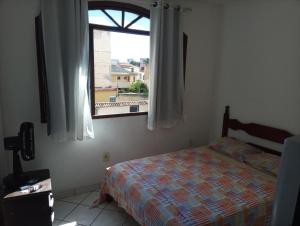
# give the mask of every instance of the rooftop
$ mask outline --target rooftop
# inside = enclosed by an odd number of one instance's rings
[[[129,74],[127,75],[131,74],[126,70],[120,66],[118,65],[112,64],[111,67],[111,72],[114,73]]]

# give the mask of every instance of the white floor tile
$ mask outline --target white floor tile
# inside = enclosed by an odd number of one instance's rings
[[[92,192],[80,203],[83,205],[92,206],[93,202],[99,198],[99,192]],[[97,208],[104,208],[106,205],[106,203],[103,203],[99,205],[98,204]]]
[[[90,193],[84,193],[82,194],[77,195],[73,196],[72,196],[62,199],[62,201],[70,202],[73,203],[78,204],[84,200],[89,194]]]
[[[64,222],[59,220],[55,220],[52,224],[52,226],[59,226],[63,224]]]
[[[96,219],[91,226],[122,226],[123,222],[124,223],[126,216],[126,215],[114,211],[104,210],[103,210],[99,216]]]
[[[78,226],[80,225],[76,223],[78,222],[73,222],[59,221],[54,221],[52,225],[53,226]]]
[[[54,219],[59,220],[63,220],[76,206],[76,204],[65,202],[57,200],[55,200],[54,203]]]
[[[86,206],[78,205],[65,219],[65,221],[72,222],[76,222],[79,224],[86,225],[90,225],[96,217],[101,211],[101,209],[95,208],[90,208]]]

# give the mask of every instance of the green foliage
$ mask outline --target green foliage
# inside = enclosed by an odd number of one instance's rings
[[[144,60],[145,65],[146,64],[149,64],[149,58],[148,58]]]
[[[136,93],[143,93],[143,94],[148,96],[148,88],[146,84],[140,81],[135,81],[135,82],[131,84],[129,88],[129,92]]]
[[[140,62],[139,62],[132,60],[131,59],[130,64],[131,64],[135,66],[140,67]]]

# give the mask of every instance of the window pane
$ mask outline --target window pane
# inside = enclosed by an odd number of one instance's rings
[[[118,10],[105,10],[120,26],[122,25],[122,12]]]
[[[149,44],[150,40],[149,36],[139,35],[98,30],[94,30],[94,69],[95,91],[95,110],[96,115],[104,115],[123,114],[137,112],[147,112],[148,108],[149,67]]]
[[[144,17],[140,19],[128,28],[132,29],[141,30],[150,31],[150,19],[149,19],[145,17]]]
[[[106,16],[101,10],[89,10],[89,23],[91,24],[95,24],[109,26],[114,26],[114,27],[116,26],[111,19]]]
[[[131,22],[138,17],[138,15],[133,13],[127,12],[125,12],[125,18],[124,25],[125,27]]]

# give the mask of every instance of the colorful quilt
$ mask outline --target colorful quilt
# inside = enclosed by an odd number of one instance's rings
[[[151,226],[158,226],[162,225],[173,226],[183,225],[188,226],[206,226],[210,225],[223,226],[250,226],[269,225],[275,188],[275,182],[276,178],[259,171],[245,164],[218,153],[206,147],[193,149],[185,150],[119,163],[108,168],[106,173],[105,182],[101,190],[101,196],[102,202],[106,194],[113,197],[118,203],[122,207],[142,225]]]

